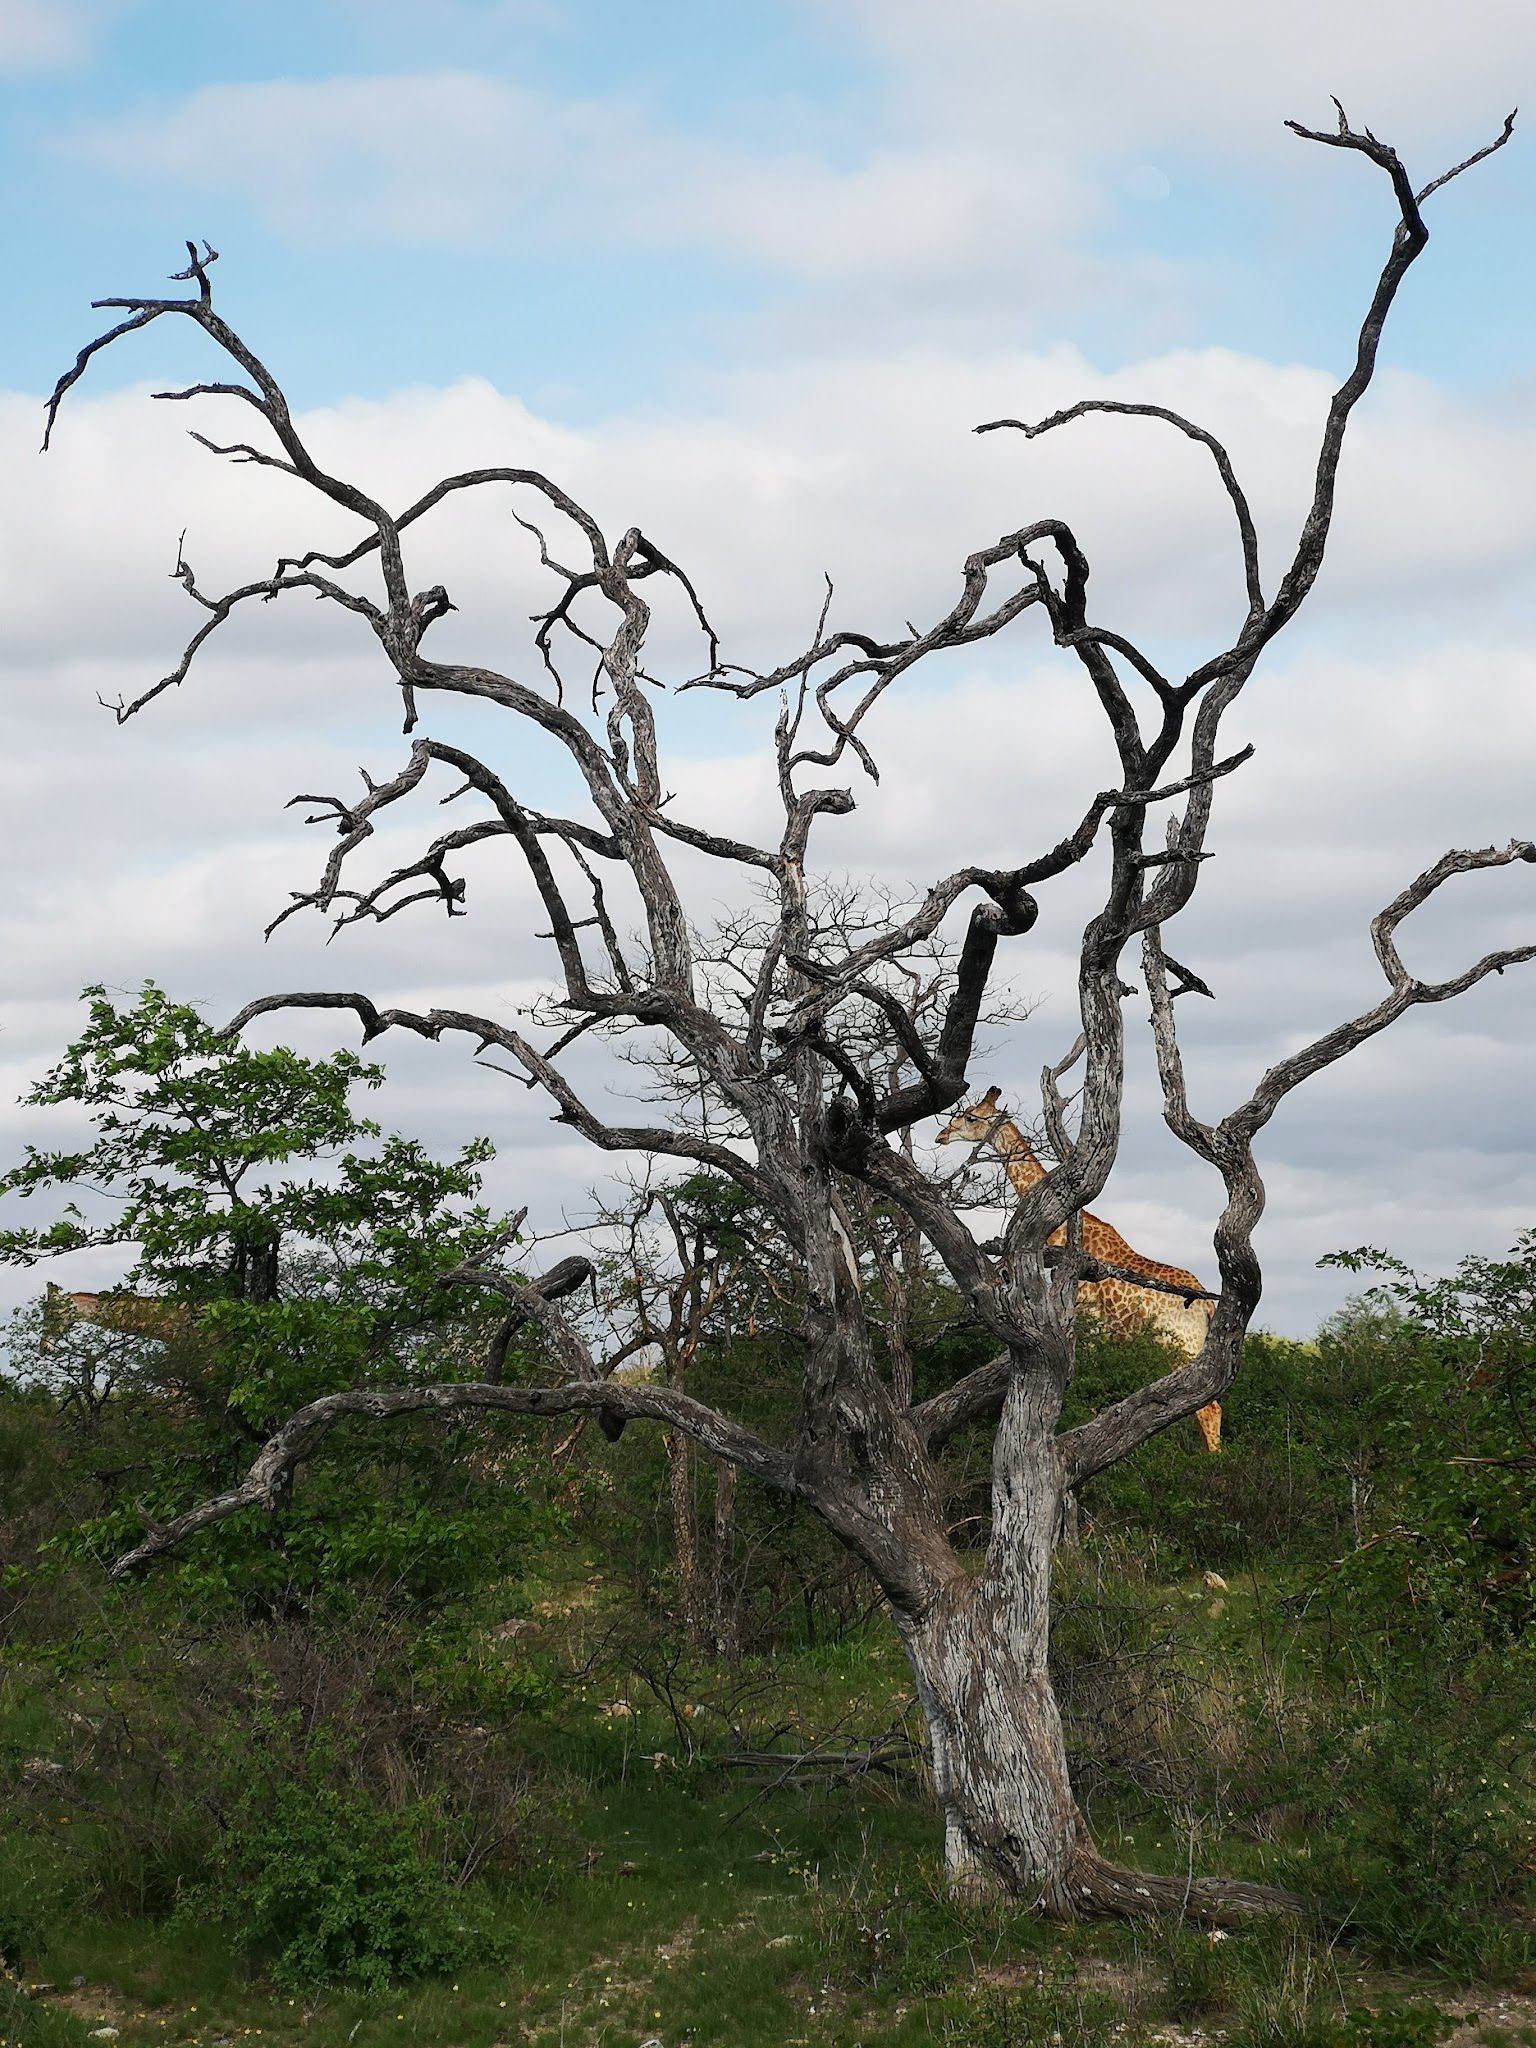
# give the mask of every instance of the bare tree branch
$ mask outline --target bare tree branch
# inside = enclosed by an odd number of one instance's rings
[[[1091,413],[1154,418],[1171,425],[1209,450],[1236,516],[1249,604],[1249,622],[1262,613],[1264,603],[1260,578],[1257,534],[1248,500],[1237,479],[1229,454],[1215,435],[1176,412],[1158,405],[1103,399],[1085,399],[1032,424],[1016,418],[991,420],[973,429],[979,435],[1007,428],[1019,430],[1031,439]]]
[[[626,1420],[651,1420],[683,1432],[707,1447],[712,1455],[743,1468],[771,1487],[786,1493],[798,1492],[791,1459],[747,1431],[686,1396],[655,1385],[587,1378],[551,1389],[465,1382],[381,1390],[358,1389],[322,1397],[298,1410],[267,1442],[239,1484],[164,1524],[152,1525],[145,1541],[116,1561],[111,1574],[117,1578],[244,1508],[254,1506],[274,1510],[295,1468],[309,1458],[332,1428],[352,1416],[380,1422],[411,1414],[498,1413],[541,1417],[607,1411]]]

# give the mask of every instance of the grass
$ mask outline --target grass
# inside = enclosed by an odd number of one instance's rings
[[[1385,2022],[1351,2001],[1336,1956],[1260,1933],[1231,1937],[1210,1972],[1189,1957],[1212,1948],[1204,1935],[1093,1928],[1063,1934],[1009,1914],[961,1914],[921,1891],[897,1917],[888,1946],[870,1941],[871,1919],[891,1910],[891,1886],[862,1891],[858,1877],[808,1884],[800,1867],[710,1865],[693,1851],[683,1873],[657,1865],[622,1879],[593,1879],[555,1912],[508,1913],[506,1963],[381,1997],[276,1998],[231,1970],[214,1943],[169,1942],[127,1925],[59,1946],[55,1962],[95,1971],[63,2008],[46,2000],[11,1998],[0,2034],[17,2048],[70,2048],[103,2022],[117,2027],[119,2048],[154,2042],[312,2044],[317,2048],[424,2042],[440,2048],[567,2048],[647,2041],[724,2048],[950,2043],[975,2048],[1046,2042],[1071,2048],[1197,2029],[1247,2048],[1433,2048],[1447,2030],[1440,2009],[1406,1986],[1385,2000]]]
[[[118,2046],[309,2043],[309,2048],[495,2048],[691,2042],[695,2048],[784,2048],[784,2044],[1037,2043],[1083,2048],[1121,2027],[1132,2041],[1168,2024],[1214,2026],[1249,2048],[1329,2048],[1317,2014],[1347,2007],[1339,1958],[1256,1931],[1215,1945],[1201,1934],[1099,1926],[1057,1931],[1015,1910],[955,1906],[935,1884],[933,1826],[921,1800],[852,1787],[817,1795],[696,1786],[674,1767],[655,1768],[638,1747],[655,1732],[640,1721],[615,1747],[577,1812],[575,1866],[545,1896],[503,1892],[496,1907],[499,1961],[381,1996],[282,1997],[261,1984],[212,1929],[137,1921],[64,1923],[35,1966],[68,2000],[11,2000],[0,2034],[20,2048],[67,2048],[104,2023],[118,2028]]]
[[[941,1891],[936,1824],[918,1777],[803,1791],[721,1771],[708,1756],[731,1746],[730,1714],[805,1745],[865,1738],[913,1716],[908,1673],[887,1630],[874,1623],[827,1644],[725,1672],[630,1672],[593,1662],[625,1602],[585,1556],[519,1590],[518,1607],[545,1618],[506,1655],[550,1672],[546,1707],[510,1686],[508,1711],[529,1751],[565,1789],[559,1860],[516,1881],[488,1880],[495,1960],[380,1995],[277,1993],[220,1930],[189,1918],[101,1920],[71,1905],[81,1861],[17,1828],[0,1835],[0,1936],[9,1899],[35,1902],[26,1976],[53,1988],[37,1998],[0,1985],[0,2048],[70,2048],[113,2026],[117,2047],[261,2048],[637,2048],[645,2041],[695,2048],[935,2048],[1124,2048],[1193,2031],[1245,2048],[1437,2048],[1450,1979],[1383,1973],[1377,1956],[1255,1930],[1215,1941],[1190,1928],[1049,1927],[1016,1908],[958,1906]],[[1273,1873],[1277,1848],[1230,1829],[1216,1842],[1168,1797],[1153,1798],[1104,1771],[1090,1804],[1105,1852],[1148,1869]],[[1234,1579],[1219,1608],[1199,1578],[1129,1589],[1193,1651],[1198,1681],[1180,1708],[1207,1730],[1231,1710],[1233,1665],[1253,1671],[1262,1588]],[[15,1756],[49,1751],[44,1695],[15,1674],[0,1690],[0,1742]],[[1519,2017],[1488,2032],[1489,2048],[1536,2048]]]
[[[89,2017],[119,2026],[121,2043],[264,2039],[338,2045],[417,2041],[487,2048],[495,2041],[681,2040],[779,2044],[832,2006],[854,2023],[877,2016],[889,2040],[907,2038],[892,2014],[902,1992],[898,1973],[848,1971],[848,1988],[827,1982],[824,1943],[845,1898],[822,1888],[841,1857],[909,1858],[921,1831],[920,1817],[892,1805],[827,1804],[779,1795],[734,1826],[724,1797],[700,1803],[658,1777],[615,1786],[582,1816],[585,1855],[594,1865],[546,1899],[504,1897],[497,1918],[505,1961],[378,1998],[287,1999],[262,1991],[204,1931],[123,1922],[69,1927],[37,1961],[50,1982],[104,1987]]]

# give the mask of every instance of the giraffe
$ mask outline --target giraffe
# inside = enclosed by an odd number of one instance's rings
[[[182,1334],[190,1325],[191,1313],[187,1305],[157,1297],[132,1294],[121,1290],[101,1293],[66,1291],[50,1281],[46,1288],[40,1349],[49,1352],[75,1322],[86,1322],[114,1333],[165,1340]]]
[[[1092,1311],[1113,1335],[1131,1335],[1148,1323],[1188,1359],[1196,1355],[1204,1343],[1212,1311],[1211,1303],[1137,1286],[1132,1280],[1110,1278],[1078,1285],[1077,1305]],[[993,1087],[974,1105],[957,1113],[938,1135],[938,1143],[989,1143],[1002,1161],[1015,1194],[1021,1197],[1043,1178],[1045,1169],[1014,1122],[998,1108],[999,1089]],[[1084,1250],[1098,1261],[1180,1286],[1202,1289],[1193,1273],[1146,1258],[1134,1251],[1115,1228],[1086,1210],[1081,1217]],[[1195,1415],[1208,1454],[1221,1449],[1221,1409],[1213,1401]],[[1064,1227],[1050,1237],[1052,1246],[1066,1243]]]

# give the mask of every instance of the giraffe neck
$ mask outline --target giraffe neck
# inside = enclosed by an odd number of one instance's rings
[[[1021,1198],[1045,1177],[1045,1170],[1022,1133],[1011,1120],[1002,1119],[993,1126],[989,1140],[1003,1163],[1014,1192]]]

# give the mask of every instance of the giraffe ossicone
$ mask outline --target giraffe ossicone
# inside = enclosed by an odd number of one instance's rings
[[[1109,1332],[1120,1337],[1136,1334],[1149,1324],[1187,1359],[1193,1359],[1204,1345],[1212,1311],[1212,1302],[1137,1285],[1133,1279],[1110,1278],[1079,1283],[1077,1305],[1094,1313]],[[989,1144],[1001,1160],[1015,1194],[1021,1198],[1044,1177],[1046,1170],[1022,1132],[999,1106],[1000,1089],[993,1087],[975,1103],[959,1111],[938,1135],[937,1143]],[[1111,1225],[1087,1210],[1081,1214],[1083,1250],[1102,1264],[1203,1293],[1202,1283],[1190,1272],[1142,1256]],[[1214,1401],[1201,1408],[1195,1416],[1207,1453],[1217,1453],[1221,1446],[1221,1408]],[[1050,1237],[1051,1245],[1066,1244],[1064,1227]]]

